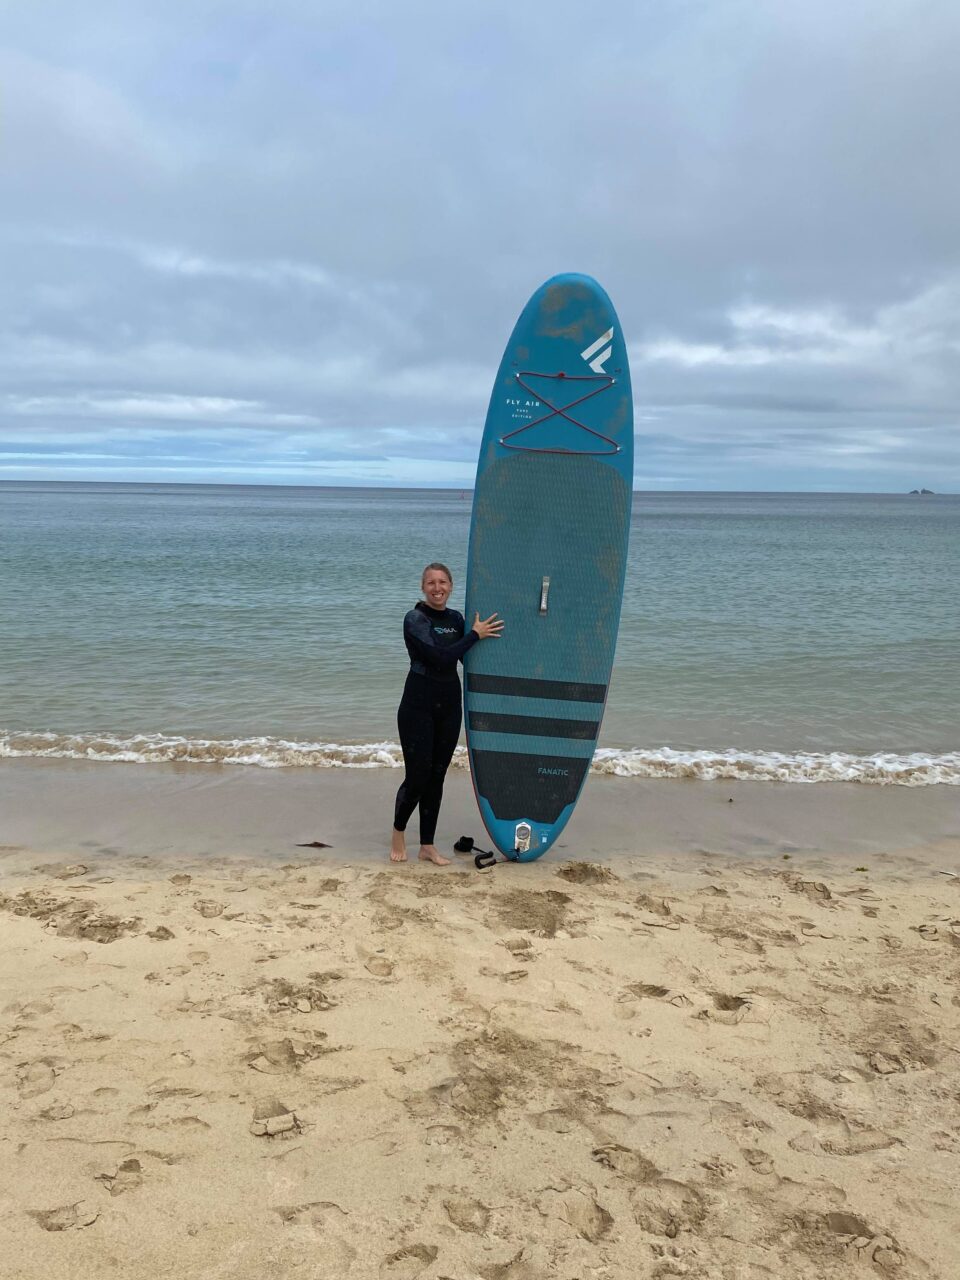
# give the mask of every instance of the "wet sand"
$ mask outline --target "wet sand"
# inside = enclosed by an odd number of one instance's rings
[[[382,815],[399,778],[384,771],[326,776],[261,771],[5,761],[0,771],[0,1272],[6,1277],[324,1277],[525,1280],[684,1275],[712,1280],[872,1276],[946,1280],[960,1272],[954,1217],[960,1184],[960,879],[957,789],[592,781],[564,848],[533,865],[479,872],[463,857],[448,868],[380,863]],[[466,778],[451,778],[440,843],[480,830]],[[310,838],[334,844],[328,851],[295,848]]]
[[[400,769],[271,769],[220,765],[130,764],[24,758],[0,760],[0,844],[20,845],[31,851],[204,857],[225,854],[274,859],[291,857],[300,843],[319,839],[348,861],[379,861],[390,828]],[[551,856],[599,859],[711,852],[768,855],[823,855],[826,859],[902,850],[928,850],[960,841],[960,786],[920,787],[616,778],[591,776],[572,820]],[[448,851],[461,833],[485,840],[467,771],[450,770],[437,842]],[[415,819],[408,834],[417,840]]]

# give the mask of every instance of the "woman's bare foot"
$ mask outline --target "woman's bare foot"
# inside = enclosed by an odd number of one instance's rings
[[[418,859],[431,862],[439,866],[443,866],[450,865],[451,860],[440,854],[435,845],[421,845]]]
[[[390,860],[393,862],[401,862],[407,860],[407,854],[405,840],[405,833],[394,829],[392,833]]]

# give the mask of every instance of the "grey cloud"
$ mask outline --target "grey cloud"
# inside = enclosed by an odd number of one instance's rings
[[[0,67],[7,110],[0,224],[0,442],[91,432],[99,404],[105,433],[129,404],[131,457],[145,424],[221,440],[224,469],[261,451],[266,470],[289,437],[316,468],[353,431],[355,455],[372,470],[460,477],[475,445],[501,346],[527,293],[555,270],[589,270],[611,290],[632,346],[642,475],[710,486],[720,465],[698,453],[700,437],[729,441],[723,473],[737,486],[851,483],[850,459],[861,458],[860,484],[895,484],[909,457],[960,484],[957,406],[960,401],[960,169],[954,160],[960,113],[955,63],[960,14],[954,4],[791,5],[614,3],[590,12],[565,0],[467,9],[425,3],[237,6],[175,2],[147,13],[113,0],[87,13],[40,1],[9,16]],[[782,449],[780,471],[766,470],[770,443],[800,428],[811,442],[826,421],[835,449]]]

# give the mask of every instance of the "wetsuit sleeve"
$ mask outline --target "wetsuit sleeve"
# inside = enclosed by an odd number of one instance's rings
[[[409,612],[404,619],[404,639],[410,654],[426,666],[442,670],[448,670],[454,667],[479,640],[479,636],[471,629],[461,639],[450,644],[442,645],[436,642],[428,619],[423,613],[414,610]]]

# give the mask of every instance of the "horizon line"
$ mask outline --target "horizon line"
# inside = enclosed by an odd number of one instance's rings
[[[428,484],[424,485],[404,484],[321,484],[262,481],[194,481],[31,479],[6,478],[0,475],[0,485],[54,485],[173,488],[259,488],[409,492],[474,493],[474,486]],[[837,489],[718,489],[634,488],[630,492],[637,494],[683,493],[688,494],[790,494],[850,496],[957,496],[955,492],[924,489],[855,490]]]

